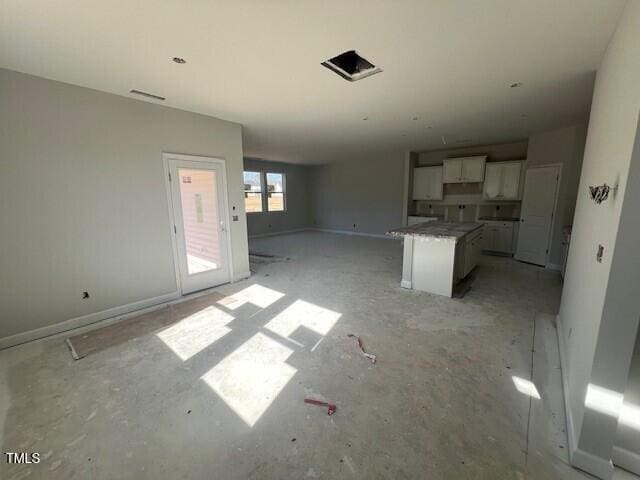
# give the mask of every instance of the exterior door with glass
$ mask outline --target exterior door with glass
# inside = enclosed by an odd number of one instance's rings
[[[209,158],[194,157],[198,160],[187,159],[183,156],[167,157],[172,211],[172,217],[178,268],[182,295],[226,283],[230,281],[230,270],[228,249],[229,241],[225,189],[225,165],[224,160]]]

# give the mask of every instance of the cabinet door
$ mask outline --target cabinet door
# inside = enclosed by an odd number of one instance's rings
[[[429,189],[429,179],[428,168],[415,168],[413,171],[413,194],[412,196],[413,200],[418,200],[429,199],[428,195]]]
[[[442,199],[442,167],[438,166],[434,167],[422,167],[414,169],[413,180],[413,193],[412,198],[415,200],[438,200]]]
[[[427,175],[428,183],[428,191],[429,199],[436,200],[441,200],[443,197],[443,167],[437,166],[439,167],[430,167]]]
[[[465,158],[462,162],[462,180],[465,182],[473,182],[478,183],[484,181],[485,167],[485,157],[481,157],[477,158]]]
[[[443,183],[462,183],[462,159],[452,159],[450,160],[444,160],[443,165]]]
[[[521,163],[509,163],[502,166],[502,170],[503,172],[502,177],[501,194],[503,199],[519,199],[519,191],[521,168]]]
[[[501,189],[503,170],[501,165],[493,163],[487,163],[485,171],[485,176],[483,188],[483,194],[486,199],[496,199],[501,193]]]
[[[496,247],[494,250],[499,252],[506,253],[512,253],[513,226],[502,226],[497,228],[498,232],[496,240]]]

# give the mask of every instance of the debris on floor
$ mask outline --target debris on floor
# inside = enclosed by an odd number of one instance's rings
[[[328,412],[327,410],[328,415],[333,415],[337,409],[336,405],[331,403],[318,400],[309,398],[305,398],[304,401],[305,403],[320,406],[324,406],[328,407]]]
[[[371,363],[375,364],[376,362],[376,355],[369,353],[365,351],[363,342],[362,342],[361,338],[353,334],[347,334],[348,337],[357,339],[357,343],[360,350],[363,355],[371,361]]]

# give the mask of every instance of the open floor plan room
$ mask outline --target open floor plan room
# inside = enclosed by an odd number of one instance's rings
[[[341,479],[632,480],[640,477],[640,162],[640,0],[513,0],[262,2],[152,2],[4,0],[0,8],[0,479]]]

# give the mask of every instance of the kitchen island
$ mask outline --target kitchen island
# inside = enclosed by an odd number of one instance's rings
[[[482,234],[483,224],[472,222],[454,222],[433,221],[390,230],[386,234],[404,237],[404,248],[401,286],[405,288],[419,290],[452,297],[454,287],[458,282],[466,277],[477,264],[482,247]]]

